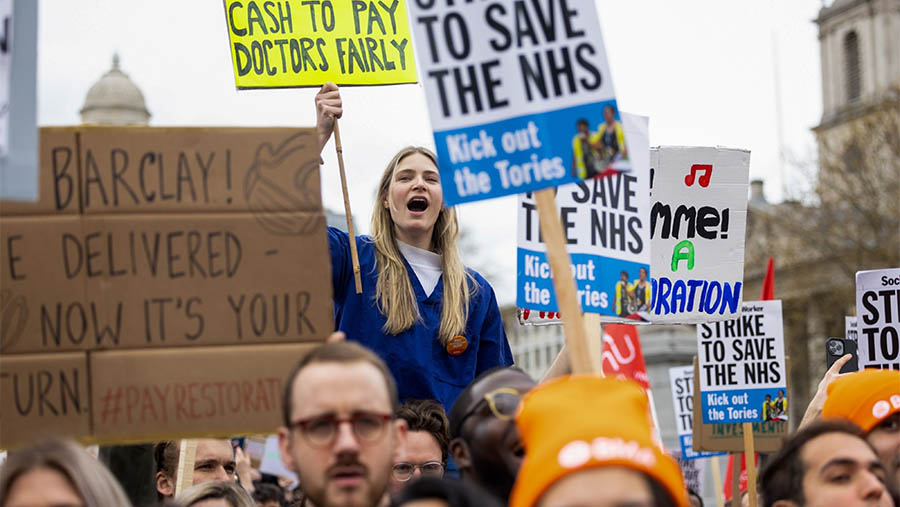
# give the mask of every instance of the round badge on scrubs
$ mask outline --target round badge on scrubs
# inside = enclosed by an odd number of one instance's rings
[[[453,356],[457,356],[463,353],[467,349],[468,345],[467,339],[464,336],[458,335],[448,341],[446,348],[448,354]]]

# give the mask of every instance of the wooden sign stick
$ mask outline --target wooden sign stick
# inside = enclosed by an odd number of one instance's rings
[[[190,488],[193,484],[193,476],[196,453],[197,440],[193,439],[182,439],[180,443],[179,459],[176,476],[175,493],[176,498],[182,491]]]
[[[730,479],[732,482],[732,490],[731,507],[741,507],[740,477],[740,461],[742,458],[742,453],[734,453],[732,461],[732,476]]]
[[[583,317],[588,339],[588,344],[589,356],[593,373],[604,375],[602,362],[603,346],[603,329],[599,314],[593,313],[584,313]]]
[[[584,322],[580,306],[578,302],[575,282],[571,272],[571,259],[565,247],[566,242],[558,210],[556,206],[554,191],[551,187],[534,193],[539,216],[541,232],[547,249],[547,258],[553,274],[553,281],[557,304],[563,320],[566,347],[568,351],[573,374],[592,373],[592,369]]]
[[[710,466],[712,467],[713,481],[717,507],[724,507],[723,485],[719,460],[717,455],[710,458]]]
[[[757,493],[756,489],[757,473],[755,459],[754,437],[753,434],[752,423],[744,421],[743,426],[744,452],[745,464],[747,472],[747,489],[749,497],[749,503],[750,507],[757,507]]]
[[[347,225],[350,242],[351,258],[355,284],[355,289],[357,294],[362,294],[362,288],[360,271],[355,234],[348,192],[348,189],[342,152],[342,146],[340,133],[338,119],[334,117],[334,126],[333,130],[334,134],[336,151],[339,167]]]

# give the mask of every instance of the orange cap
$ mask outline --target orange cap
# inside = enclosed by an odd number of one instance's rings
[[[867,433],[893,413],[900,412],[900,371],[890,370],[866,369],[836,379],[828,385],[827,394],[822,413],[824,419],[840,418],[849,420],[862,428]]]
[[[555,482],[571,473],[590,468],[609,466],[628,467],[648,475],[668,491],[676,505],[685,507],[689,505],[681,471],[676,462],[662,451],[653,441],[648,398],[644,390],[636,383],[630,380],[589,375],[579,375],[558,378],[540,385],[524,396],[516,421],[526,453],[510,498],[510,507],[532,507]]]

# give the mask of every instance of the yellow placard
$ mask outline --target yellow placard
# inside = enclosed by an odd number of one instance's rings
[[[272,88],[318,86],[329,80],[342,85],[367,85],[416,83],[417,75],[405,0],[224,0],[225,15],[237,88]]]

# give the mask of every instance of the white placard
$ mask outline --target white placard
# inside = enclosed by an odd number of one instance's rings
[[[655,323],[697,323],[734,318],[740,312],[742,297],[744,249],[750,152],[746,150],[705,147],[663,147],[651,154],[652,179],[651,216],[651,263],[653,302],[648,320]]]
[[[12,24],[13,0],[0,0],[0,157],[6,157],[9,152],[9,130],[10,96],[12,65],[13,22]]]
[[[685,482],[685,487],[690,489],[698,494],[702,496],[704,483],[705,472],[707,464],[707,460],[699,459],[686,460],[682,459],[677,459]],[[724,455],[728,453],[716,453]]]
[[[669,367],[670,385],[672,393],[675,421],[681,454],[681,460],[688,461],[704,457],[723,455],[728,453],[694,451],[692,447],[693,388],[693,375],[694,369],[692,365]]]
[[[292,479],[295,485],[298,481],[297,474],[285,467],[281,457],[277,435],[270,435],[266,439],[265,447],[259,469],[261,473],[265,473],[273,475]],[[294,487],[292,485],[289,489]]]
[[[577,123],[584,118],[593,132],[605,124],[610,136],[599,167],[626,171],[629,165],[609,67],[594,2],[582,1],[548,2],[476,1],[441,2],[417,0],[408,2],[418,65],[426,96],[446,202],[451,205],[542,189],[570,183],[586,177],[574,167],[572,137],[578,130]]]
[[[580,305],[583,311],[602,314],[605,320],[626,321],[626,317],[649,308],[651,298],[649,270],[650,256],[649,217],[649,151],[648,118],[622,113],[624,126],[631,150],[632,170],[558,187],[556,201],[567,242],[566,248],[570,256]],[[544,312],[558,311],[549,262],[546,257],[546,246],[541,239],[538,213],[533,194],[519,194],[517,213],[518,222],[517,277],[517,307]]]
[[[859,363],[860,369],[875,368],[900,370],[900,268],[856,272],[856,293]]]
[[[858,343],[858,336],[857,317],[845,316],[845,339],[853,341]]]
[[[736,319],[701,324],[697,326],[702,419],[704,424],[723,423],[759,422],[775,420],[787,420],[786,366],[785,362],[781,300],[743,302],[741,316]]]

